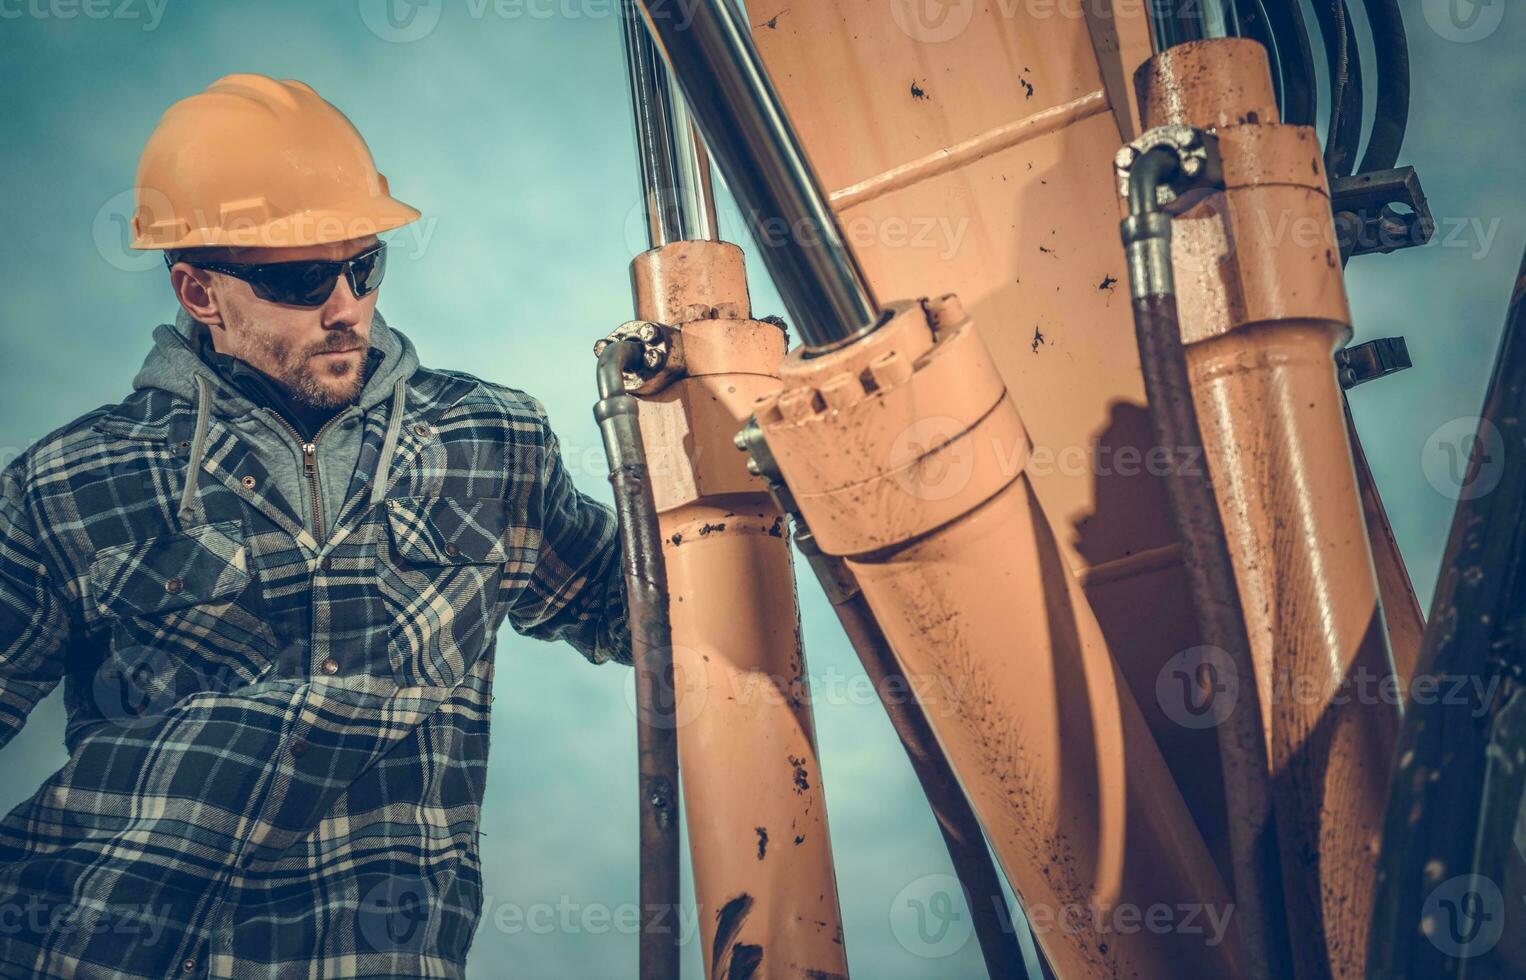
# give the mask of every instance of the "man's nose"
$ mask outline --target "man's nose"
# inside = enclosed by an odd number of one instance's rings
[[[322,308],[322,325],[327,329],[345,329],[352,328],[360,322],[362,312],[361,301],[356,298],[346,275],[340,274],[333,292]]]

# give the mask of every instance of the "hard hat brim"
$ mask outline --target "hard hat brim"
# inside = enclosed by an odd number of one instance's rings
[[[411,206],[389,197],[372,199],[364,208],[305,211],[271,220],[244,224],[234,221],[208,228],[189,228],[184,220],[167,229],[155,227],[134,236],[130,247],[141,250],[162,250],[200,247],[273,248],[323,245],[363,238],[401,227],[419,219],[422,213]]]

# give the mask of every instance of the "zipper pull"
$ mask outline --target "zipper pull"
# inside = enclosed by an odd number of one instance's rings
[[[303,443],[302,448],[304,467],[304,475],[311,477],[316,471],[316,458],[315,454],[316,448],[314,443]]]

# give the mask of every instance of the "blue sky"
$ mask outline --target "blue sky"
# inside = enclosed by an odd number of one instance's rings
[[[123,222],[139,149],[164,107],[225,74],[243,70],[303,79],[348,114],[368,140],[397,197],[423,210],[425,220],[392,236],[393,260],[380,308],[418,347],[425,364],[456,368],[529,390],[545,402],[577,483],[606,500],[605,463],[590,412],[594,396],[592,342],[631,315],[627,263],[644,244],[617,20],[611,0],[438,1],[429,31],[385,41],[373,0],[244,3],[172,0],[0,0],[0,110],[6,227],[0,251],[0,442],[6,461],[53,427],[125,395],[155,326],[175,313],[161,270],[123,247]],[[1514,6],[1488,37],[1471,41],[1435,16],[1450,0],[1416,0],[1409,15],[1415,72],[1413,121],[1403,160],[1419,168],[1441,228],[1431,247],[1352,261],[1349,278],[1358,339],[1405,334],[1417,368],[1353,392],[1354,411],[1418,588],[1428,598],[1454,503],[1425,477],[1438,430],[1478,410],[1526,232],[1526,141],[1520,116],[1526,101],[1526,12]],[[584,911],[635,901],[634,722],[626,701],[629,671],[589,668],[573,650],[505,634],[499,645],[492,765],[483,828],[488,897],[471,964],[475,976],[620,977],[634,974],[635,940]],[[875,979],[984,976],[973,943],[945,942],[931,960],[913,954],[895,899],[926,894],[949,869],[939,839],[881,709],[853,681],[862,674],[817,587],[805,581],[801,601],[848,947],[855,974]],[[61,708],[54,697],[0,758],[0,806],[9,809],[63,761]],[[759,314],[784,310],[755,262],[753,300]]]

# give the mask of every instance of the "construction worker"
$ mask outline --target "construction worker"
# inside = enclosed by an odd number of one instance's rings
[[[0,475],[0,747],[62,678],[65,682],[69,762],[0,824],[0,976],[140,977],[235,976],[376,977],[461,975],[483,901],[478,835],[487,761],[495,636],[505,618],[520,634],[568,642],[593,662],[631,661],[615,517],[572,485],[540,402],[522,390],[419,364],[412,342],[375,312],[387,254],[379,235],[420,216],[392,197],[363,140],[345,117],[304,83],[240,73],[170,107],[147,142],[139,168],[133,247],[163,250],[180,313],[162,326],[126,400],[94,410],[39,440]]]

